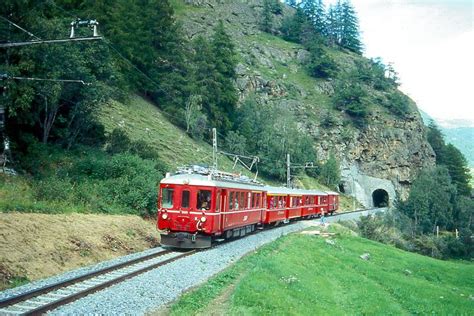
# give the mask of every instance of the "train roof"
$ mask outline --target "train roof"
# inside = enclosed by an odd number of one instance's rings
[[[318,195],[322,196],[333,195],[339,195],[338,193],[330,191],[331,192],[326,192],[318,190],[311,190],[295,189],[284,187],[263,186],[263,184],[241,175],[217,171],[212,173],[208,168],[197,166],[187,166],[178,168],[178,173],[172,175],[167,173],[165,178],[159,183],[164,184],[173,184],[198,186],[217,187],[257,191],[265,191],[270,194],[279,195]]]
[[[264,187],[265,186],[250,182],[249,183],[232,181],[228,181],[220,179],[219,180],[213,179],[211,175],[191,174],[176,174],[165,178],[159,183],[164,184],[178,184],[182,185],[185,184],[197,186],[221,187],[226,188],[243,189],[247,190],[260,191],[265,191]]]
[[[321,195],[323,196],[328,195],[327,193],[322,191],[316,190],[312,190],[294,189],[283,187],[278,187],[266,186],[265,189],[269,194],[279,194],[300,195]]]

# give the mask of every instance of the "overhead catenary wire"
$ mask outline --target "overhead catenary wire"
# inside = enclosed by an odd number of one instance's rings
[[[56,82],[65,83],[79,83],[85,85],[92,85],[92,83],[86,82],[82,80],[66,79],[53,79],[43,78],[27,77],[7,76],[6,75],[6,79],[19,80],[38,81]]]
[[[35,38],[36,40],[41,41],[41,38],[38,37],[32,33],[25,29],[21,27],[15,23],[6,18],[2,16],[0,16],[1,19],[12,25],[26,33],[31,37]]]

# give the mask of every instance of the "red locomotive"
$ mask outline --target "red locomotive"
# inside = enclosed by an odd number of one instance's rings
[[[179,248],[206,248],[211,246],[213,238],[226,239],[243,236],[265,225],[276,225],[296,219],[316,217],[322,214],[331,214],[338,209],[338,193],[309,190],[303,190],[265,186],[248,178],[221,172],[211,172],[207,169],[195,166],[191,168],[183,168],[174,175],[169,175],[161,181],[158,203],[158,229],[167,231],[161,235],[161,245]]]

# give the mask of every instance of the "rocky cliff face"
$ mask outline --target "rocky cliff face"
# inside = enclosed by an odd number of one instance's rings
[[[278,103],[289,108],[298,116],[301,133],[308,133],[314,137],[319,159],[325,160],[332,151],[338,156],[341,162],[343,180],[340,189],[346,193],[355,195],[361,203],[369,207],[374,205],[373,192],[379,189],[386,192],[390,201],[394,200],[397,194],[403,199],[407,196],[410,184],[420,169],[434,164],[434,153],[425,139],[425,130],[420,116],[414,107],[411,115],[402,121],[390,115],[381,107],[375,107],[371,115],[369,127],[360,130],[344,124],[344,114],[334,110],[330,103],[330,99],[335,90],[331,81],[317,80],[308,76],[303,67],[309,53],[299,45],[283,41],[279,38],[259,31],[258,24],[263,1],[255,0],[185,0],[189,8],[180,17],[189,38],[193,38],[198,35],[209,35],[217,21],[222,20],[235,42],[242,61],[236,69],[238,77],[236,83],[240,96],[240,100],[244,100],[249,94],[255,94],[260,103],[271,102]],[[354,60],[362,57],[348,53],[337,52],[335,57],[342,69],[354,67]],[[321,127],[322,115],[328,113],[336,118],[336,123],[330,128]],[[277,27],[284,16],[280,15],[274,17],[274,23]],[[282,14],[288,14],[292,10],[285,8]]]

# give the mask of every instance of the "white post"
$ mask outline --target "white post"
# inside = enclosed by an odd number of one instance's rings
[[[439,237],[439,227],[437,224],[436,229],[436,236]]]
[[[353,211],[356,211],[356,202],[355,185],[354,177],[351,173],[352,181],[352,187],[353,203]]]
[[[213,171],[216,172],[217,172],[218,165],[217,164],[217,135],[216,128],[214,128],[212,129],[213,137]]]
[[[459,238],[459,234],[458,229],[455,229],[455,234],[457,240]]]
[[[290,176],[291,178],[290,169],[290,154],[287,154],[287,187],[290,188],[291,182]]]

